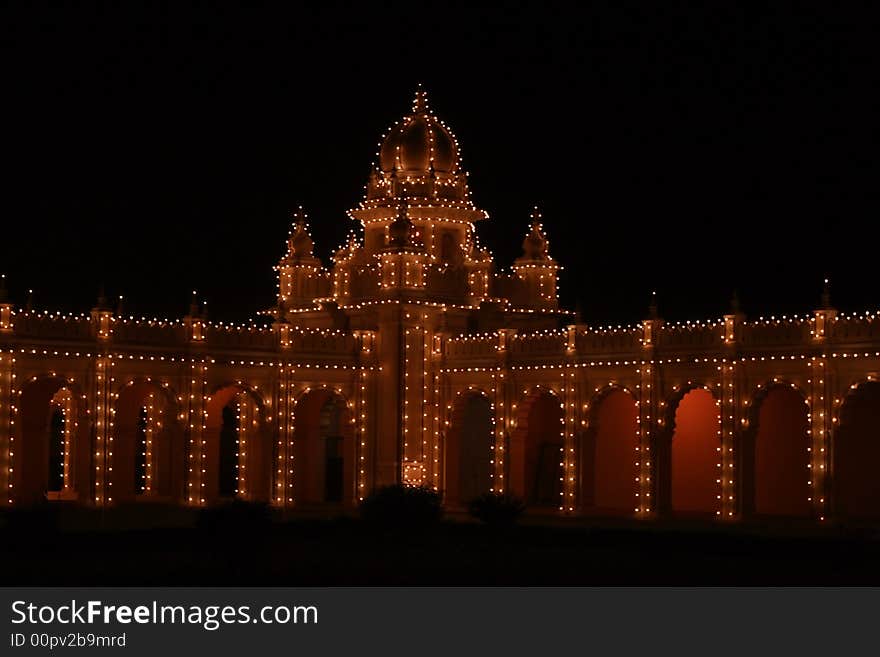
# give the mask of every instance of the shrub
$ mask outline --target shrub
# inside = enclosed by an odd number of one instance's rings
[[[364,499],[360,506],[360,513],[364,521],[376,526],[387,528],[406,528],[425,527],[436,523],[441,519],[443,512],[440,494],[428,487],[407,486],[398,484],[379,488]]]
[[[469,502],[468,508],[470,515],[490,526],[501,527],[512,526],[523,512],[525,508],[523,501],[508,494],[487,493]]]
[[[237,499],[204,509],[199,512],[197,525],[200,529],[214,533],[228,533],[243,537],[254,532],[260,532],[268,528],[271,522],[271,509],[267,504],[259,502],[252,502]]]

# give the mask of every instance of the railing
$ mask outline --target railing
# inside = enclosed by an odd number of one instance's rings
[[[13,318],[15,334],[19,336],[31,338],[70,340],[94,340],[90,318],[81,316],[69,316],[28,313],[20,313]]]

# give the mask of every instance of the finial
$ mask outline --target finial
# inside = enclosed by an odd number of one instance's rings
[[[6,286],[6,274],[0,274],[0,303],[6,302],[8,299],[8,292]]]
[[[119,295],[118,300],[116,312],[117,315],[120,316],[123,314],[123,295]]]
[[[299,205],[291,214],[294,224],[298,227],[304,228],[307,220],[308,215],[303,209],[302,205]]]
[[[189,315],[193,317],[197,316],[199,313],[198,305],[197,290],[192,290],[192,294],[190,306],[189,311]]]
[[[29,312],[33,310],[33,299],[34,293],[33,289],[28,289],[28,295],[25,307],[25,310]]]
[[[656,319],[659,317],[658,312],[657,295],[656,291],[652,291],[651,296],[649,307],[649,317],[652,319]]]
[[[103,283],[101,283],[99,290],[97,301],[97,308],[102,309],[108,309],[108,301],[105,294],[105,287]]]
[[[540,210],[538,205],[535,205],[530,215],[533,228],[541,226],[542,218],[542,214]]]
[[[823,309],[831,309],[830,284],[829,278],[825,277],[823,285],[823,291],[821,297],[821,304]]]
[[[741,313],[741,309],[740,300],[738,295],[738,291],[734,288],[730,302],[730,313],[736,315]]]
[[[421,84],[419,83],[417,88],[413,105],[413,112],[416,114],[429,113],[428,105],[427,92],[423,89]]]

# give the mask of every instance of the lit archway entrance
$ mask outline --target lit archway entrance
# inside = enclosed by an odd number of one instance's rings
[[[66,380],[56,377],[47,377],[30,381],[23,387],[19,402],[18,422],[20,439],[16,441],[12,494],[23,505],[33,504],[45,499],[54,500],[77,500],[91,496],[89,429],[82,396]]]
[[[790,386],[779,385],[772,387],[756,401],[752,414],[753,425],[746,437],[743,456],[744,508],[760,515],[811,516],[808,463],[810,442],[808,408],[802,395]],[[748,488],[753,491],[753,499],[749,501]]]
[[[239,384],[226,386],[216,391],[208,401],[205,434],[205,498],[207,503],[236,498],[257,501],[269,501],[271,482],[270,471],[272,450],[262,400],[248,388]]]
[[[446,502],[451,506],[461,506],[493,489],[492,466],[495,438],[494,410],[491,402],[484,394],[472,392],[459,397],[454,405],[448,435],[445,461],[446,469]]]
[[[176,420],[177,406],[172,392],[153,382],[143,380],[130,382],[120,390],[116,403],[112,479],[114,502],[127,502],[141,500],[184,500],[183,477],[185,454],[183,435]]]
[[[836,516],[844,518],[877,520],[880,516],[880,478],[877,474],[877,465],[880,461],[880,382],[867,382],[860,385],[846,398],[840,411],[839,425],[833,438],[832,500]]]
[[[638,413],[635,400],[629,392],[619,389],[609,391],[592,406],[589,429],[583,434],[581,442],[582,451],[581,460],[582,506],[585,512],[606,515],[625,515],[632,514],[636,505],[637,484],[636,451],[638,444]]]
[[[295,408],[293,475],[294,503],[299,504],[353,504],[355,499],[355,479],[354,475],[355,451],[354,430],[351,413],[346,400],[335,391],[322,388],[311,390],[300,397]]]
[[[686,392],[672,408],[674,412],[673,432],[668,447],[669,452],[668,459],[664,459],[668,468],[668,505],[673,513],[685,515],[714,515],[721,508],[719,479],[720,475],[720,418],[718,406],[711,392],[703,388],[695,388]]]
[[[564,436],[563,412],[559,399],[549,390],[540,390],[527,397],[517,408],[516,426],[512,436],[509,452],[509,487],[512,494],[523,499],[527,505],[535,507],[559,508],[561,501],[563,471],[562,467]]]

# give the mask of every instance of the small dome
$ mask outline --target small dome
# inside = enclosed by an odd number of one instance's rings
[[[379,165],[381,170],[386,173],[396,169],[402,172],[428,172],[433,165],[434,172],[453,173],[458,169],[458,151],[455,138],[451,133],[428,109],[426,91],[419,90],[416,94],[412,113],[406,116],[392,128],[381,145],[379,153]]]

